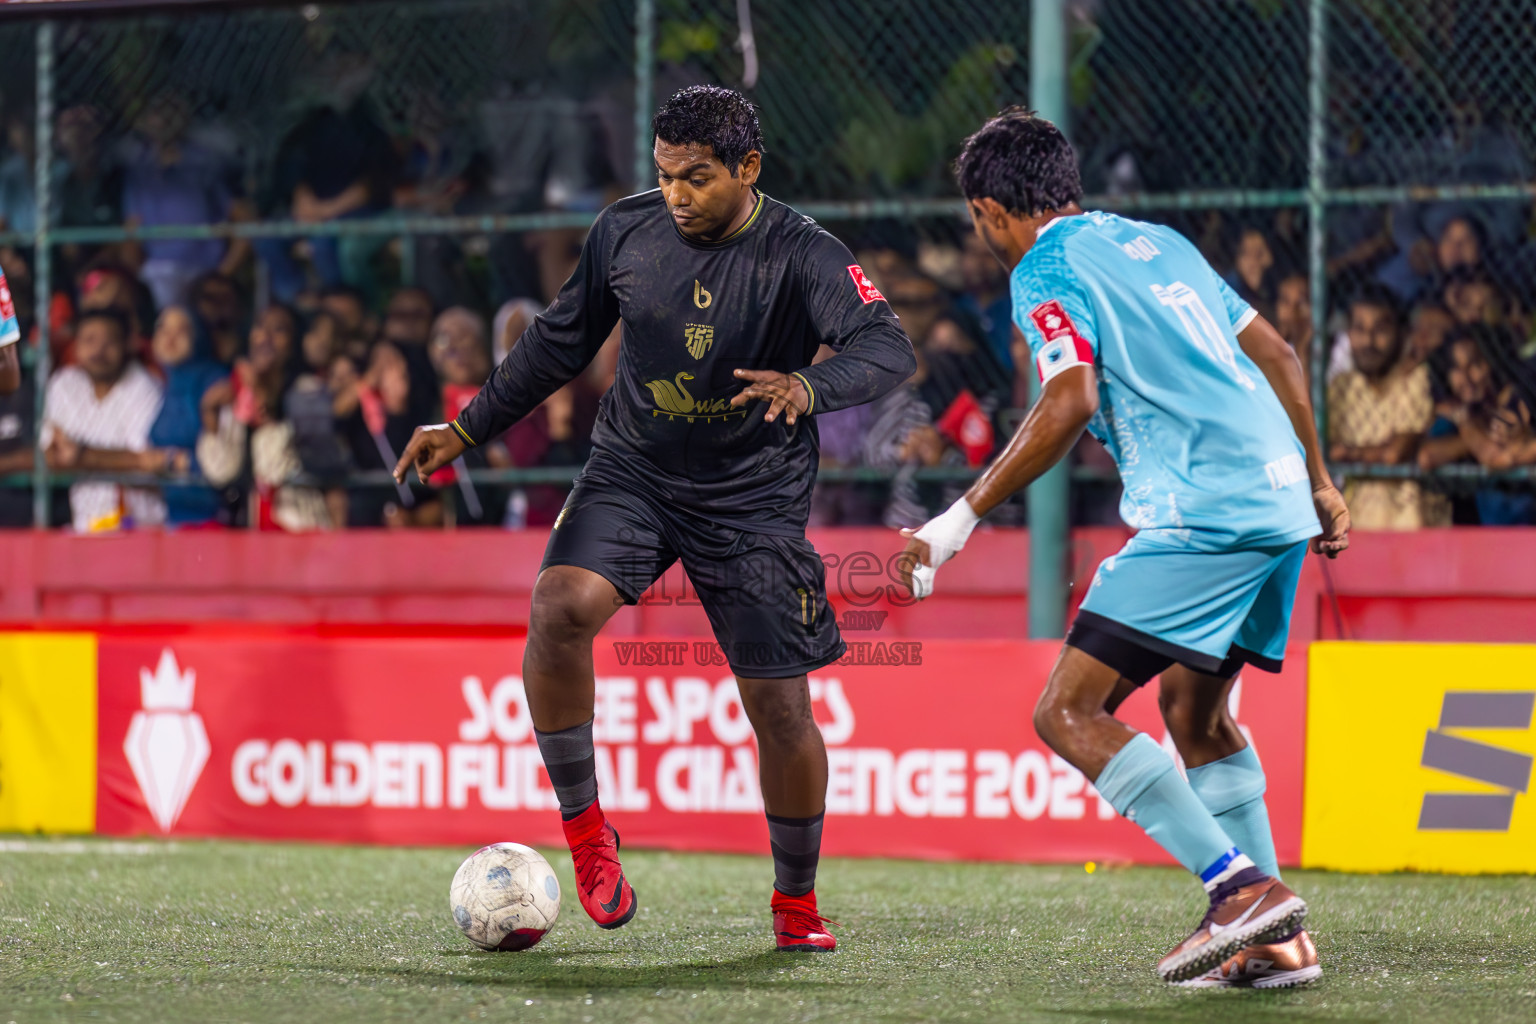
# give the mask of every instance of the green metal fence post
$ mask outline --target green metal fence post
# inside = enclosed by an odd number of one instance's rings
[[[1308,95],[1309,109],[1308,187],[1307,191],[1309,291],[1312,309],[1313,335],[1310,372],[1313,409],[1320,441],[1326,446],[1325,378],[1329,346],[1326,336],[1327,286],[1325,257],[1326,177],[1326,30],[1327,0],[1310,0]]]
[[[34,181],[36,208],[33,267],[34,281],[34,321],[37,331],[37,346],[34,373],[35,422],[34,439],[40,440],[46,413],[46,393],[50,370],[51,241],[50,234],[53,196],[52,182],[55,26],[51,19],[38,24],[36,38],[36,115]],[[50,493],[49,472],[42,446],[34,447],[33,474],[33,524],[35,529],[46,529],[49,525]]]
[[[1028,634],[1031,638],[1059,638],[1064,635],[1068,595],[1067,554],[1069,535],[1069,468],[1064,462],[1048,472],[1027,489],[1027,506],[1029,535]],[[1033,0],[1031,10],[1029,71],[1031,105],[1042,116],[1055,123],[1070,135],[1068,123],[1067,80],[1068,58],[1064,16],[1065,0]],[[1029,373],[1032,400],[1038,397],[1038,382],[1034,373]]]
[[[655,0],[636,0],[635,83],[635,138],[634,188],[637,193],[647,189],[647,182],[654,184],[654,160],[650,132],[650,123],[654,107],[655,34],[656,13]]]

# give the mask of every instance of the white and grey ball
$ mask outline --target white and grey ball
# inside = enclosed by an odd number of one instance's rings
[[[470,941],[484,950],[524,950],[538,943],[557,921],[560,908],[560,886],[548,862],[536,851],[521,844],[506,842],[482,847],[463,862],[455,874],[450,891],[450,908],[456,923]]]

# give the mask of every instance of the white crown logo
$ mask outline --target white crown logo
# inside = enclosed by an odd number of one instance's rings
[[[172,651],[167,647],[162,652],[154,674],[150,673],[147,668],[140,667],[140,677],[143,708],[147,710],[189,711],[192,707],[195,685],[195,671],[191,669],[181,670]]]
[[[140,675],[143,709],[133,715],[124,745],[127,760],[144,796],[146,807],[162,831],[168,832],[175,826],[210,755],[210,744],[202,718],[192,707],[196,679],[194,670],[182,670],[170,648],[163,650],[154,673],[141,666]]]

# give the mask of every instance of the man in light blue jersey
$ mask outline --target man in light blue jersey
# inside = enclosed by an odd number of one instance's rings
[[[1081,184],[1071,146],[1052,123],[1015,108],[988,122],[967,141],[956,168],[978,234],[1010,272],[1014,319],[1030,344],[1043,392],[1007,448],[957,503],[908,537],[909,583],[918,599],[931,593],[937,568],[959,552],[979,518],[1066,456],[1086,428],[1110,450],[1125,483],[1121,515],[1139,533],[1100,566],[1034,715],[1040,738],[1092,780],[1102,796],[1204,882],[1210,908],[1196,930],[1157,964],[1161,977],[1183,985],[1279,987],[1310,981],[1320,973],[1314,945],[1301,927],[1307,905],[1280,880],[1263,794],[1264,772],[1226,708],[1231,685],[1244,663],[1276,672],[1283,657],[1296,584],[1308,544],[1332,557],[1347,548],[1348,513],[1324,466],[1299,361],[1278,333],[1230,290],[1186,238],[1165,227],[1080,209]],[[1188,772],[1187,783],[1158,744],[1112,717],[1127,695],[1160,673],[1163,715]]]

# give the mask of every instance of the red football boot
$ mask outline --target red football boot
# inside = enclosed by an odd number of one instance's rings
[[[825,925],[838,923],[819,915],[814,889],[802,896],[788,896],[775,889],[772,896],[773,926],[779,951],[832,952],[836,947],[836,938],[826,931]]]
[[[599,927],[606,929],[618,928],[631,920],[637,910],[637,900],[632,887],[625,877],[618,856],[620,842],[618,833],[607,820],[596,802],[575,818],[562,822],[572,855],[579,899],[582,907]]]

